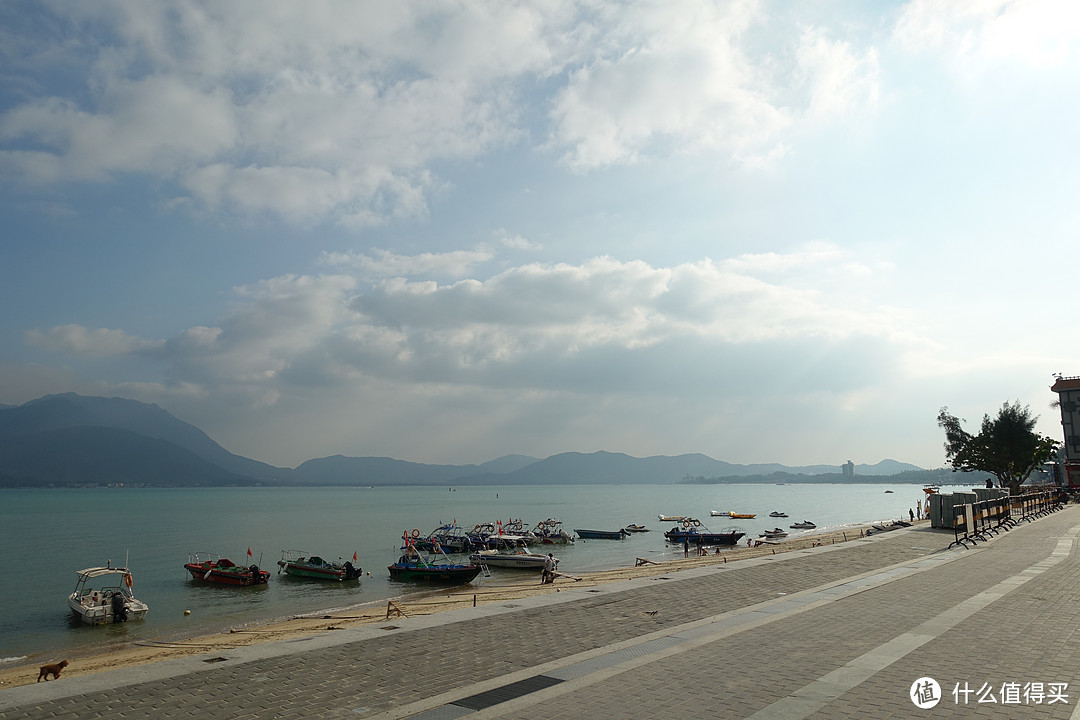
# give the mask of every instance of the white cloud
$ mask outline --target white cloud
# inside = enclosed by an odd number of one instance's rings
[[[27,343],[32,346],[51,351],[87,357],[105,357],[157,350],[164,345],[163,341],[145,340],[129,335],[121,330],[100,328],[92,329],[73,324],[68,324],[44,330],[29,330],[26,335]]]
[[[700,0],[607,6],[570,1],[507,3],[476,1],[449,6],[418,2],[305,5],[195,2],[166,6],[114,2],[52,6],[52,11],[86,39],[82,44],[56,41],[72,75],[67,95],[41,94],[13,104],[0,118],[0,169],[15,179],[44,183],[107,180],[125,174],[146,175],[210,211],[271,214],[299,224],[332,222],[360,230],[396,217],[426,217],[429,193],[441,183],[432,168],[479,158],[493,150],[530,141],[531,124],[548,111],[550,125],[538,133],[578,171],[631,162],[645,154],[718,150],[749,164],[763,164],[788,152],[783,130],[800,121],[842,115],[847,108],[871,101],[877,92],[876,55],[813,26],[804,29],[798,50],[780,58],[753,46],[750,37],[763,24],[787,25],[748,0],[718,5]]]
[[[516,250],[538,251],[543,249],[542,245],[532,241],[520,235],[508,233],[505,229],[500,229],[494,232],[496,242],[502,246]]]
[[[807,98],[804,102],[806,116],[813,119],[825,119],[839,117],[853,110],[875,107],[878,99],[880,83],[877,51],[871,48],[858,54],[848,42],[831,40],[820,28],[809,28],[803,32],[796,55],[798,84],[802,85]]]
[[[549,72],[565,35],[548,36],[550,26],[562,27],[564,12],[554,3],[543,9],[497,3],[439,7],[423,3],[335,3],[317,7],[242,2],[226,5],[193,2],[169,7],[105,2],[91,6],[53,6],[87,42],[61,45],[72,56],[68,68],[86,68],[68,97],[42,96],[16,105],[0,117],[0,137],[9,144],[0,153],[6,173],[37,183],[104,179],[119,173],[143,173],[178,184],[206,209],[277,213],[297,223],[332,218],[349,225],[369,225],[397,215],[421,215],[426,211],[424,194],[432,182],[426,166],[434,161],[474,156],[517,137],[511,85],[521,74]]]
[[[373,249],[371,254],[355,252],[342,252],[324,253],[321,260],[324,264],[357,273],[361,278],[376,279],[391,277],[412,277],[418,275],[427,275],[442,278],[461,278],[472,272],[475,267],[491,260],[495,256],[492,252],[481,249],[469,251],[454,251],[439,253],[424,253],[412,256],[407,256],[381,249]]]
[[[723,267],[731,271],[750,274],[784,272],[796,269],[803,269],[809,266],[819,267],[847,257],[847,253],[834,243],[819,241],[808,244],[804,249],[788,253],[772,252],[742,255],[723,262]]]
[[[901,46],[913,51],[938,51],[960,62],[969,70],[992,66],[1000,61],[1020,62],[1035,68],[1053,68],[1075,59],[1080,39],[1080,7],[1071,2],[1058,0],[912,0],[904,8],[897,22],[894,34]]]
[[[36,172],[34,178],[41,181],[98,178],[113,172],[172,172],[173,168],[212,157],[233,147],[237,130],[227,96],[219,90],[203,92],[176,77],[150,77],[133,83],[117,83],[99,98],[100,112],[92,113],[80,109],[71,102],[60,98],[44,98],[15,108],[0,118],[0,138],[11,141],[29,138],[52,149],[38,152],[52,160],[56,167],[51,172]]]
[[[267,404],[299,387],[340,385],[344,393],[351,384],[379,379],[420,388],[431,384],[484,388],[514,387],[547,391],[633,392],[662,386],[678,393],[707,391],[718,366],[757,377],[765,368],[793,370],[815,353],[847,356],[807,385],[810,389],[858,387],[860,374],[851,369],[862,357],[879,364],[889,348],[896,358],[923,346],[892,309],[851,303],[850,297],[765,279],[811,260],[817,273],[843,270],[852,260],[825,243],[788,256],[772,255],[717,263],[707,260],[665,268],[600,256],[577,265],[538,263],[516,266],[483,279],[461,279],[444,285],[430,277],[461,273],[490,258],[486,253],[471,252],[404,256],[388,253],[330,256],[329,262],[358,276],[387,278],[367,287],[352,275],[282,276],[235,289],[235,300],[213,327],[195,326],[164,343],[140,340],[116,330],[88,330],[75,325],[30,333],[32,344],[52,351],[95,355],[155,352],[154,360],[167,362],[167,384],[229,394],[252,404]],[[668,366],[684,366],[672,376]]]
[[[838,117],[853,108],[873,107],[879,92],[878,61],[875,49],[857,50],[849,42],[830,38],[824,29],[811,26],[803,29],[796,52],[789,57],[756,47],[750,35],[761,26],[783,24],[756,2],[710,3],[688,0],[681,2],[642,3],[613,10],[604,28],[605,41],[597,45],[596,56],[572,72],[567,86],[558,93],[552,113],[552,146],[567,149],[562,160],[577,170],[635,162],[644,154],[667,152],[670,146],[679,151],[717,150],[750,165],[761,165],[787,154],[783,133],[798,122]]]

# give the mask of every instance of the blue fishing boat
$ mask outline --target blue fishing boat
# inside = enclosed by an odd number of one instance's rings
[[[394,564],[387,566],[392,580],[415,581],[445,584],[465,584],[471,582],[483,569],[478,563],[454,563],[441,551],[425,557],[411,540],[406,542],[404,552]]]

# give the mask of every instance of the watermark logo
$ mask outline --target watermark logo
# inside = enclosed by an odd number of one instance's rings
[[[942,697],[941,688],[938,682],[930,677],[921,677],[912,684],[909,695],[915,706],[921,709],[929,709],[935,707],[940,701]]]
[[[1029,681],[1023,682],[1013,681],[1001,682],[1000,686],[985,682],[972,684],[968,681],[957,682],[951,691],[944,696],[940,684],[933,678],[924,676],[913,682],[909,691],[909,696],[914,705],[921,709],[929,709],[935,707],[951,694],[953,705],[986,704],[1013,705],[1038,705],[1069,704],[1068,682]]]

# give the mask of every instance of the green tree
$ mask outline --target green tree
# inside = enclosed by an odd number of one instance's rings
[[[980,431],[976,436],[963,430],[961,419],[949,414],[947,406],[942,408],[938,416],[938,425],[945,430],[946,440],[945,447],[947,459],[955,470],[986,472],[996,476],[999,485],[1015,492],[1035,469],[1055,456],[1059,443],[1047,436],[1040,435],[1033,429],[1039,416],[1032,416],[1028,407],[1005,401],[996,418],[984,415]]]

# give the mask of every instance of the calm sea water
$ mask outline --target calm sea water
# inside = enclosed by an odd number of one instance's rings
[[[18,598],[0,618],[0,663],[61,656],[66,651],[141,641],[177,639],[297,614],[344,610],[413,592],[416,586],[390,581],[386,567],[398,557],[402,531],[417,528],[424,534],[444,521],[468,526],[518,517],[530,525],[548,518],[562,519],[565,529],[617,529],[636,522],[653,530],[618,541],[592,540],[553,548],[566,573],[631,566],[639,556],[659,560],[682,555],[681,548],[666,546],[657,514],[697,516],[714,531],[736,523],[755,536],[766,529],[804,519],[813,520],[821,530],[905,516],[924,495],[918,485],[724,485],[357,488],[292,488],[12,490],[0,491],[0,536],[10,559],[3,586]],[[358,556],[360,566],[370,574],[357,583],[317,583],[274,574],[268,586],[241,588],[208,585],[190,579],[183,566],[189,552],[210,551],[246,565],[248,548],[259,565],[274,572],[283,549],[304,550],[329,558]],[[133,568],[135,595],[151,607],[144,621],[96,627],[82,626],[68,611],[65,598],[75,586],[77,569],[105,564],[106,560]],[[522,579],[512,570],[492,569],[493,577],[474,580],[481,586]],[[710,517],[710,510],[758,513],[757,519],[736,521]],[[773,509],[789,513],[787,520],[767,517]]]

